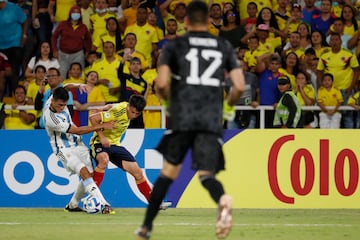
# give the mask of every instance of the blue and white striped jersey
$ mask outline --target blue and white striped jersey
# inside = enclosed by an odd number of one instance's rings
[[[79,144],[83,144],[81,136],[75,134],[67,133],[73,123],[69,111],[67,107],[61,113],[57,113],[51,110],[50,105],[44,109],[43,115],[45,124],[45,128],[47,132],[50,139],[50,143],[54,153],[57,154],[61,148],[68,148],[78,146]],[[52,96],[49,100],[51,101]]]

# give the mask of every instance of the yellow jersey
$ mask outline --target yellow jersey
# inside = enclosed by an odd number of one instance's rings
[[[315,99],[315,92],[313,86],[310,84],[306,84],[308,85],[305,85],[303,90],[304,90],[305,95],[312,99]],[[301,106],[306,106],[305,100],[303,98],[299,90],[296,94],[297,97]]]
[[[25,123],[20,117],[20,110],[16,109],[12,110],[5,110],[6,117],[4,123],[4,127],[5,129],[22,130],[30,130],[34,129],[36,122],[36,121],[30,124]],[[39,115],[38,114],[37,110],[24,110],[28,113],[34,114],[35,118]]]
[[[318,90],[318,103],[320,103],[326,106],[337,106],[338,104],[342,104],[343,100],[342,94],[341,94],[340,90],[333,86],[330,90],[328,90],[325,88],[321,86]]]
[[[115,60],[110,63],[104,58],[101,59],[94,62],[91,68],[91,71],[95,71],[98,73],[99,79],[106,79],[110,82],[109,86],[106,86],[102,84],[97,85],[101,88],[107,103],[108,102],[118,102],[119,100],[120,94],[112,95],[109,92],[109,88],[115,88],[120,87],[120,80],[118,79],[117,70],[120,64],[120,60],[116,58],[115,59]]]
[[[120,146],[120,141],[121,137],[126,131],[130,123],[130,119],[128,117],[126,108],[128,104],[128,102],[120,102],[122,103],[112,104],[112,106],[110,110],[104,112],[100,112],[102,122],[106,122],[115,121],[114,128],[110,130],[108,129],[104,129],[103,133],[110,143],[112,145]],[[94,133],[90,140],[90,145],[96,144],[97,143],[101,143],[98,135],[95,131]]]
[[[152,44],[158,43],[158,39],[157,35],[156,30],[153,26],[148,23],[144,24],[146,25],[141,26],[134,24],[127,27],[124,34],[126,37],[127,33],[134,33],[137,37],[137,43],[134,49],[144,54],[147,61],[147,62],[151,63],[152,62],[151,53],[153,49],[152,48]]]
[[[335,88],[342,89],[346,89],[351,86],[353,78],[353,68],[357,68],[359,65],[358,61],[356,57],[352,52],[342,49],[338,53],[334,53],[330,51],[321,55],[317,66],[317,70],[323,71],[326,73],[330,73],[334,76],[334,81],[333,83]]]
[[[103,16],[98,15],[100,14],[95,13],[90,16],[90,20],[92,25],[92,39],[93,43],[100,35],[107,33],[106,24],[106,20],[111,17],[115,17],[116,19],[116,15],[110,12],[108,12]]]

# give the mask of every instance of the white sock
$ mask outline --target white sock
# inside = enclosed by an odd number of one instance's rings
[[[72,197],[69,204],[70,208],[74,208],[78,207],[78,204],[84,195],[85,194],[85,190],[84,185],[82,180],[81,180],[78,185],[77,188]]]
[[[100,190],[93,180],[92,178],[88,178],[83,181],[83,184],[85,188],[86,192],[93,196],[94,196],[104,204],[106,205],[110,205],[105,199],[100,191]]]

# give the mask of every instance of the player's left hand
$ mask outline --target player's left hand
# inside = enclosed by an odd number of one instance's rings
[[[235,110],[234,106],[230,106],[227,101],[228,100],[224,100],[223,105],[223,120],[232,121],[235,119]]]

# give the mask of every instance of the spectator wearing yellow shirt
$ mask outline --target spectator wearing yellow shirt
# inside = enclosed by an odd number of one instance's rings
[[[241,0],[239,1],[238,2],[238,8],[240,12],[240,14],[241,20],[245,19],[249,17],[247,10],[247,5],[249,2],[250,1]],[[272,0],[253,0],[250,2],[254,2],[258,7],[259,12],[262,8],[266,7],[272,9],[273,9],[273,2],[276,2]]]
[[[351,52],[342,48],[341,49],[342,42],[341,37],[339,33],[332,33],[330,39],[331,51],[325,53],[321,56],[317,66],[318,74],[318,79],[322,79],[322,73],[331,73],[333,77],[333,86],[340,90],[345,103],[346,103],[348,98],[352,95],[356,87],[359,75],[359,71],[358,70],[359,64],[356,56]],[[353,128],[353,111],[344,111],[342,118],[344,128]]]
[[[81,64],[77,62],[73,62],[70,66],[67,76],[68,78],[63,81],[63,83],[64,85],[69,83],[82,84],[86,82],[82,76],[82,68]]]
[[[111,103],[118,102],[120,95],[119,91],[113,91],[120,86],[120,82],[117,75],[117,70],[120,64],[120,60],[115,56],[115,45],[111,42],[105,42],[103,46],[104,52],[104,56],[100,59],[93,63],[91,70],[97,72],[99,76],[99,85],[104,95],[105,99],[107,103]]]
[[[257,18],[256,26],[260,26],[262,24],[266,24],[270,33],[270,37],[277,37],[279,36],[284,39],[287,37],[283,31],[280,31],[280,29],[274,13],[271,8],[263,7],[260,11]]]
[[[322,32],[318,30],[314,30],[316,31],[312,31],[310,39],[311,39],[312,47],[315,51],[317,59],[318,58],[320,58],[322,54],[330,51],[331,50],[326,40],[326,38]]]
[[[18,107],[21,106],[26,106],[28,105],[26,99],[26,90],[24,86],[19,85],[15,88],[14,95],[15,101],[11,106],[12,110],[5,110],[5,114],[6,114],[4,125],[5,129],[12,129],[29,130],[34,129],[36,121],[37,111],[35,110],[19,110]]]
[[[156,30],[157,36],[159,41],[163,39],[164,37],[164,32],[161,28],[156,25],[157,21],[157,17],[155,13],[156,12],[150,12],[148,15],[148,20],[147,20],[149,24],[153,26]]]
[[[283,51],[282,55],[284,56],[291,52],[292,52],[296,53],[297,57],[301,60],[304,56],[304,49],[301,48],[300,43],[301,37],[299,32],[292,32],[289,37],[289,44],[285,45],[284,49],[283,47]]]
[[[86,57],[86,67],[84,69],[84,73],[83,73],[86,77],[91,70],[92,66],[92,65],[97,59],[98,61],[98,55],[96,51],[90,51]]]
[[[123,15],[119,20],[120,25],[122,25],[124,30],[126,29],[126,27],[131,25],[135,23],[136,22],[136,18],[137,10],[139,6],[141,1],[139,0],[130,0],[132,1],[126,0],[122,0],[121,5],[123,9]],[[129,3],[129,2],[131,2],[130,6]]]
[[[28,99],[27,103],[29,104],[33,104],[35,101],[35,99],[40,87],[40,84],[43,84],[45,81],[46,70],[45,66],[41,65],[37,65],[35,68],[34,73],[34,78],[31,79],[27,88],[27,94],[26,96]]]
[[[223,23],[222,18],[221,8],[220,4],[216,3],[214,3],[210,6],[209,13],[210,21],[208,25],[209,33],[214,34],[212,35],[217,36],[219,35],[219,31]]]
[[[148,14],[147,8],[145,6],[141,5],[138,7],[137,14],[137,22],[134,24],[127,27],[125,31],[125,36],[129,33],[134,33],[137,37],[137,42],[135,48],[138,51],[144,54],[147,62],[150,64],[152,63],[151,54],[157,47],[158,39],[156,31],[156,29],[147,22]]]
[[[285,31],[284,30],[288,21],[292,16],[290,11],[288,11],[288,8],[290,4],[289,0],[277,0],[277,8],[273,8],[279,28],[281,31]]]
[[[149,63],[147,62],[144,54],[136,50],[135,47],[137,43],[137,38],[135,34],[130,32],[125,35],[123,43],[124,43],[124,49],[118,52],[116,56],[121,60],[125,54],[125,53],[129,52],[131,56],[132,57],[136,57],[140,59],[141,63],[141,70],[142,72],[149,68]],[[129,73],[129,69],[130,63],[129,61],[125,61],[125,65],[124,70],[125,73]]]
[[[115,17],[111,17],[107,19],[106,20],[106,28],[107,32],[102,34],[96,39],[94,39],[92,47],[92,50],[98,52],[100,55],[103,54],[103,43],[109,41],[114,43],[116,51],[118,51],[122,49],[121,35],[121,32],[119,24],[116,18]]]
[[[186,15],[186,2],[181,0],[166,0],[165,2],[161,3],[160,7],[160,11],[163,18],[164,22],[167,22],[168,19],[172,18],[176,20],[178,26],[177,35],[184,35],[186,32],[185,24],[184,20]]]
[[[291,88],[294,89],[296,88],[296,75],[299,71],[300,65],[300,61],[296,53],[294,52],[289,52],[284,58],[283,67],[279,69],[279,72],[287,76],[290,80],[291,84]]]
[[[249,50],[246,51],[243,60],[245,66],[244,67],[244,68],[251,72],[255,72],[255,67],[257,64],[257,58],[262,55],[266,53],[266,52],[260,50],[259,47],[259,39],[257,36],[253,36],[249,39],[248,44]]]
[[[115,14],[112,13],[107,10],[108,5],[106,0],[96,0],[95,3],[95,13],[90,16],[90,20],[92,27],[92,41],[96,41],[97,38],[101,35],[107,32],[106,27],[106,20],[111,17],[115,17],[116,18]]]
[[[291,11],[290,17],[287,20],[284,29],[285,34],[287,35],[298,30],[298,26],[303,22],[301,19],[302,15],[301,6],[298,4],[293,4]]]
[[[78,4],[81,8],[82,21],[87,27],[90,32],[92,31],[92,27],[91,23],[90,18],[91,15],[94,14],[94,10],[92,6],[90,6],[90,4],[91,0],[78,0]]]
[[[321,109],[319,116],[319,124],[320,128],[340,129],[341,114],[337,110],[343,102],[343,98],[340,90],[336,88],[333,84],[334,79],[332,73],[325,73],[322,77],[321,82],[321,86],[318,90],[318,104]],[[331,106],[333,108],[327,108]]]
[[[356,18],[356,12],[354,8],[350,5],[345,4],[343,7],[340,18],[343,19],[344,25],[344,34],[349,34],[347,35],[353,36],[358,29],[359,27],[359,22]]]
[[[310,76],[307,72],[303,71],[299,71],[296,76],[296,86],[293,91],[297,97],[301,106],[314,106],[315,102],[315,91],[311,83]],[[307,111],[302,110],[302,112],[300,122],[301,127],[306,128],[315,128],[317,125],[313,111]]]
[[[48,9],[50,16],[51,21],[54,23],[58,23],[62,21],[66,21],[68,19],[68,15],[71,8],[72,7],[76,5],[76,0],[50,0],[49,2]],[[56,12],[55,10],[56,8]]]
[[[277,38],[270,37],[269,30],[269,26],[265,24],[261,24],[259,25],[258,25],[256,29],[255,29],[251,32],[247,33],[240,41],[244,44],[248,44],[248,42],[249,38],[256,35],[259,39],[259,51],[263,52],[267,52],[274,53],[276,48],[281,46],[282,42],[280,37],[275,37]]]

